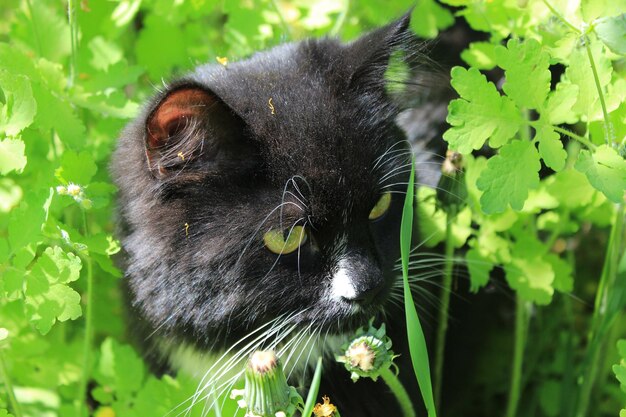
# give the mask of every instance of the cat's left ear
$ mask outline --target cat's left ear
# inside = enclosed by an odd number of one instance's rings
[[[415,38],[409,28],[413,8],[399,19],[366,34],[348,45],[348,59],[352,68],[349,86],[382,86],[384,82],[383,78],[392,54],[397,51],[408,46]]]
[[[145,150],[149,168],[155,177],[163,178],[176,173],[183,169],[191,169],[195,166],[200,165],[205,168],[215,168],[229,164],[238,164],[239,160],[254,152],[250,143],[243,137],[244,122],[213,92],[201,86],[191,83],[185,83],[171,89],[160,98],[146,119]]]

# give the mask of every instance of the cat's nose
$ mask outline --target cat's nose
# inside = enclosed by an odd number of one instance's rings
[[[331,288],[332,297],[337,300],[357,303],[363,305],[371,304],[381,292],[384,287],[384,278],[381,270],[369,257],[361,254],[353,254],[352,256],[344,257],[338,262],[337,267],[332,279]]]

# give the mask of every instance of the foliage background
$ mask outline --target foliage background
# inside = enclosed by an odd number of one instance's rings
[[[454,69],[451,84],[462,98],[451,103],[447,141],[467,157],[468,207],[456,214],[444,211],[429,188],[419,189],[419,221],[426,246],[444,245],[458,267],[459,290],[469,303],[484,305],[475,319],[461,322],[452,308],[452,327],[466,329],[448,343],[442,415],[500,415],[516,390],[523,400],[506,415],[551,416],[587,415],[613,416],[626,406],[626,347],[619,356],[615,341],[625,335],[626,264],[623,260],[623,198],[626,185],[626,163],[623,158],[626,129],[624,38],[624,19],[600,20],[626,11],[624,1],[449,0],[416,2],[411,29],[428,39],[457,22],[483,34],[461,55],[472,70]],[[119,131],[162,81],[219,56],[235,60],[284,41],[331,34],[349,40],[404,13],[414,3],[400,0],[331,1],[101,0],[60,2],[51,0],[6,0],[0,8],[0,377],[0,415],[33,416],[157,416],[182,410],[197,384],[184,376],[158,378],[151,376],[133,349],[126,345],[118,283],[121,273],[110,259],[121,249],[114,237],[114,191],[106,168]],[[496,89],[477,70],[493,76],[496,65],[507,72]],[[588,48],[595,59],[595,78],[588,59]],[[591,407],[580,405],[588,390]],[[484,156],[468,156],[476,149]],[[202,414],[202,404],[191,413]]]

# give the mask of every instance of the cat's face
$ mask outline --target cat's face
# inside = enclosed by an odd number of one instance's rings
[[[292,322],[335,333],[362,323],[385,307],[395,276],[391,269],[398,257],[399,228],[410,159],[401,131],[393,124],[397,110],[387,98],[383,76],[391,53],[407,39],[407,17],[347,45],[329,39],[284,45],[241,62],[200,67],[159,94],[141,116],[123,132],[112,166],[120,192],[120,206],[124,230],[123,244],[129,256],[127,273],[133,306],[152,329],[203,348],[229,343],[275,317],[289,317]]]

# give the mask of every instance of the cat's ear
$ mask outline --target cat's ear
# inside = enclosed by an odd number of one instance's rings
[[[399,19],[364,35],[348,45],[348,57],[352,70],[349,82],[350,86],[382,86],[384,82],[383,78],[392,54],[397,51],[408,46],[415,38],[409,28],[412,9]]]
[[[145,127],[145,148],[149,168],[155,177],[162,177],[186,167],[191,167],[200,161],[206,165],[225,158],[226,154],[237,146],[238,138],[242,137],[243,122],[216,94],[200,86],[194,85],[181,85],[169,91],[158,102],[148,116]]]

